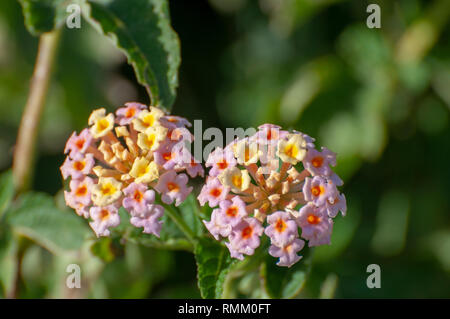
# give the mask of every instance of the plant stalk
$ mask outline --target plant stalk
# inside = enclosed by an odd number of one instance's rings
[[[192,230],[191,230],[185,222],[180,215],[174,208],[169,206],[170,205],[164,205],[165,211],[167,214],[183,233],[192,244],[195,244],[196,241],[195,238],[196,237]]]
[[[34,162],[34,154],[40,119],[43,111],[51,77],[51,73],[60,37],[61,31],[62,30],[58,29],[40,36],[37,56],[35,66],[31,80],[29,95],[24,110],[19,128],[17,141],[14,152],[13,165],[13,171],[16,190],[20,192],[27,189],[30,184],[30,179]]]

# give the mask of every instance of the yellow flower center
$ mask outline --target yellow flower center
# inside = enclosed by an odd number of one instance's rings
[[[167,161],[169,161],[172,157],[172,153],[170,152],[166,152],[168,153],[163,153],[163,155],[162,155],[164,160]]]
[[[236,175],[235,174],[232,178],[232,182],[234,186],[240,189],[242,186],[242,176]]]
[[[167,189],[170,191],[178,192],[179,190],[179,186],[177,184],[173,182],[169,182],[167,185]]]
[[[149,172],[149,167],[146,165],[140,165],[137,170],[137,175],[138,177],[142,177],[143,176]]]
[[[134,197],[134,198],[137,202],[141,202],[143,198],[143,194],[138,190],[136,190],[133,197]]]
[[[287,144],[284,150],[284,153],[288,156],[294,158],[296,157],[298,153],[298,149],[296,145],[291,143],[292,144]]]
[[[153,115],[151,114],[147,114],[142,120],[143,125],[146,127],[152,127],[155,121],[155,119]]]
[[[73,164],[73,168],[78,171],[82,171],[85,167],[85,162],[83,161],[75,161]]]
[[[87,187],[85,185],[81,185],[83,186],[78,187],[75,193],[76,196],[85,196],[87,193]]]
[[[236,216],[238,212],[238,208],[236,206],[233,206],[229,207],[226,211],[226,215],[231,216],[229,217],[234,217]]]
[[[242,231],[242,237],[243,239],[247,239],[251,237],[253,232],[253,228],[250,226],[245,227]]]
[[[128,118],[130,118],[134,116],[136,112],[135,108],[129,108],[126,113],[125,116]]]
[[[280,233],[284,232],[287,227],[287,226],[283,219],[279,218],[276,223],[275,226],[276,231]]]
[[[325,192],[325,190],[323,186],[313,186],[311,189],[311,191],[312,195],[317,197],[318,196],[319,196]]]
[[[316,225],[316,224],[320,223],[321,219],[321,218],[315,215],[311,214],[307,217],[307,222],[312,225]]]
[[[102,209],[100,213],[100,219],[103,221],[109,217],[110,213],[107,209]]]
[[[223,191],[219,188],[215,188],[210,191],[210,195],[214,196],[215,197],[221,196],[220,195],[222,192]]]
[[[321,167],[323,163],[324,160],[323,157],[319,156],[315,157],[314,157],[311,162],[314,167],[317,168]]]
[[[84,139],[78,139],[75,144],[77,148],[81,150],[83,148],[85,141]]]
[[[103,184],[101,188],[101,191],[104,196],[106,196],[114,194],[116,192],[116,188],[110,183],[105,183],[107,184]]]
[[[107,119],[105,118],[98,120],[96,124],[97,128],[98,133],[103,131],[109,127],[109,123]]]
[[[244,159],[245,157],[245,162],[248,162],[250,158],[250,152],[249,148],[245,148]]]
[[[223,160],[217,163],[218,168],[222,170],[226,169],[228,166],[228,164],[226,160],[224,158]]]
[[[156,138],[155,134],[149,134],[151,135],[147,135],[147,137],[146,142],[149,148],[151,148],[152,147],[154,143]]]

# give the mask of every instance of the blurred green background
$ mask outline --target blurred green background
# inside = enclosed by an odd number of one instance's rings
[[[336,219],[331,246],[316,248],[313,269],[301,297],[328,296],[336,285],[335,298],[423,298],[450,297],[450,122],[450,29],[448,23],[450,0],[351,1],[337,0],[220,0],[200,1],[170,0],[172,23],[181,40],[182,56],[179,93],[172,113],[193,119],[203,119],[203,127],[249,127],[268,122],[299,130],[317,138],[317,144],[325,146],[338,153],[337,171],[345,182],[343,189],[349,206],[348,216]],[[82,29],[64,29],[40,132],[33,189],[55,195],[63,188],[59,168],[64,159],[62,152],[66,140],[72,131],[83,128],[92,109],[103,106],[111,110],[127,101],[149,102],[145,90],[137,84],[133,69],[126,62],[125,57],[82,20]],[[77,254],[55,256],[36,245],[28,247],[21,266],[22,281],[19,297],[33,298],[56,297],[130,298],[197,297],[195,260],[190,253],[165,251],[112,242],[115,257],[106,262],[91,255],[88,242]],[[38,40],[26,31],[20,6],[16,0],[2,0],[0,4],[0,172],[10,168],[18,125],[26,99],[35,59]],[[250,274],[235,283],[235,297],[258,297],[258,274]],[[83,271],[82,289],[65,289],[66,265],[71,262],[81,263]],[[366,6],[375,2],[381,6],[381,29],[368,29]],[[367,266],[374,263],[381,266],[381,289],[370,289],[366,287]],[[4,287],[11,281],[11,261],[4,257],[0,271]]]

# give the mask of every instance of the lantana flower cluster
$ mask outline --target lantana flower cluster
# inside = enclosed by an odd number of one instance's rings
[[[320,151],[315,148],[314,139],[300,132],[288,132],[273,124],[265,124],[259,127],[257,133],[249,137],[235,140],[223,148],[216,148],[209,156],[205,166],[210,167],[206,182],[198,198],[201,205],[207,204],[213,208],[210,221],[203,221],[206,227],[216,240],[226,239],[225,243],[233,258],[243,259],[245,255],[252,255],[261,242],[263,233],[270,238],[269,255],[279,258],[277,265],[290,267],[302,258],[297,253],[304,248],[305,239],[310,247],[329,244],[333,226],[333,219],[341,211],[344,216],[346,212],[346,198],[336,188],[344,183],[330,168],[336,165],[336,154],[323,147]]]
[[[188,177],[203,176],[203,168],[194,159],[185,146],[186,142],[192,142],[193,137],[187,129],[191,124],[184,118],[167,115],[159,108],[132,102],[128,103],[113,114],[102,108],[93,111],[88,120],[89,128],[85,128],[78,135],[75,131],[68,140],[64,152],[68,155],[60,170],[64,179],[70,178],[70,191],[64,191],[66,203],[75,210],[77,214],[91,220],[90,225],[98,237],[110,235],[110,228],[120,225],[118,210],[122,205],[131,215],[130,221],[132,225],[143,228],[143,232],[159,236],[162,225],[161,218],[164,212],[164,207],[155,203],[156,192],[161,196],[162,203],[179,206],[193,189],[187,185]]]

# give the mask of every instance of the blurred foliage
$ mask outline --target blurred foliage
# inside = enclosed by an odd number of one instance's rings
[[[312,268],[299,297],[345,298],[410,297],[450,297],[450,168],[445,165],[450,162],[450,89],[450,29],[448,25],[450,2],[446,0],[361,1],[357,0],[270,0],[194,1],[170,0],[172,24],[180,39],[182,50],[178,95],[172,111],[191,120],[203,119],[203,129],[212,126],[222,128],[255,126],[269,122],[300,130],[317,138],[317,142],[338,153],[337,171],[345,181],[344,190],[349,206],[347,217],[336,219],[331,246],[317,248],[312,255]],[[18,286],[20,298],[67,297],[120,298],[201,297],[196,284],[196,261],[189,252],[164,250],[136,244],[132,232],[124,243],[115,237],[97,242],[88,237],[77,250],[55,255],[25,239],[13,240],[17,234],[6,228],[0,230],[0,296],[5,296]],[[145,89],[139,85],[124,55],[83,20],[81,29],[64,29],[61,45],[41,127],[33,190],[54,195],[63,187],[58,167],[63,162],[62,149],[70,133],[85,126],[90,110],[103,105],[110,110],[127,101],[148,102]],[[10,166],[17,129],[27,94],[38,42],[25,29],[20,4],[15,0],[2,0],[0,6],[0,170],[7,171]],[[267,297],[259,279],[258,267],[260,260],[256,257],[243,266],[245,275],[237,276],[239,269],[234,269],[226,279],[225,288],[229,297]],[[66,266],[71,263],[80,264],[83,270],[82,289],[68,290],[65,285]],[[382,9],[380,29],[368,29],[365,24],[368,3],[378,3]],[[380,264],[382,289],[366,288],[367,264]],[[10,202],[7,172],[0,180],[0,210]],[[61,210],[59,192],[53,209]],[[19,277],[15,272],[17,262],[21,265]]]

